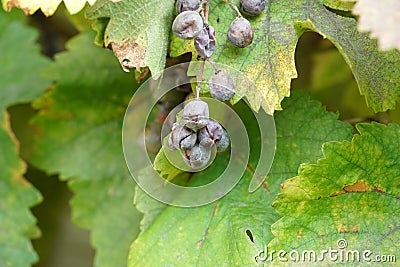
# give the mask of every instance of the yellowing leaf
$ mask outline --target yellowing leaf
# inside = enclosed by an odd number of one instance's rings
[[[261,107],[270,115],[276,110],[281,109],[280,104],[284,97],[289,96],[290,92],[291,80],[297,77],[294,59],[295,50],[299,37],[307,30],[315,31],[331,41],[338,49],[350,67],[357,81],[361,94],[365,95],[368,106],[376,112],[394,109],[400,94],[400,54],[396,51],[380,52],[375,42],[366,35],[358,32],[355,19],[339,16],[325,7],[324,3],[337,8],[350,9],[335,1],[301,0],[282,0],[278,1],[268,1],[265,11],[258,16],[248,18],[254,29],[255,36],[251,45],[245,48],[238,48],[227,41],[226,33],[232,20],[237,16],[231,8],[221,1],[211,1],[209,23],[216,29],[217,46],[212,58],[215,62],[227,65],[242,72],[256,84],[257,88],[245,88],[244,93],[253,109],[257,110]],[[171,50],[171,55],[176,56],[186,52],[194,52],[193,60],[197,60],[196,53],[190,41],[183,41],[172,35]],[[232,2],[238,4],[238,0]]]
[[[62,0],[2,0],[2,5],[4,10],[9,11],[14,7],[16,7],[23,10],[26,15],[30,15],[34,13],[39,9],[47,16],[53,15],[57,9]],[[92,6],[97,0],[64,0],[64,3],[68,11],[72,14],[78,13],[81,9],[82,10],[87,2]]]
[[[36,226],[36,219],[28,209],[41,201],[40,193],[29,183],[22,177],[26,170],[26,165],[18,156],[18,149],[17,144],[10,127],[7,113],[3,112],[0,115],[0,228],[3,232],[0,236],[0,266],[23,266],[28,267],[39,259],[31,244],[29,238],[36,238],[40,236],[40,232]]]
[[[355,3],[358,0],[320,0],[320,2],[329,7],[333,9],[348,11],[350,11],[353,7]]]
[[[141,0],[119,1],[99,0],[94,6],[88,9],[86,14],[89,19],[99,19],[110,18],[105,30],[103,39],[106,46],[110,45],[118,58],[124,70],[127,71],[131,68],[139,69],[148,66],[150,69],[154,78],[158,78],[161,72],[164,68],[168,45],[169,34],[172,22],[174,6],[174,0],[165,0],[161,1],[151,0]]]
[[[300,167],[298,176],[288,180],[282,184],[282,190],[276,199],[273,205],[283,217],[271,227],[276,238],[269,244],[269,249],[277,251],[282,249],[286,251],[297,249],[299,253],[304,250],[313,250],[319,252],[330,247],[338,250],[341,239],[347,241],[347,247],[341,248],[346,254],[346,250],[358,250],[360,254],[366,250],[370,250],[375,254],[395,255],[399,252],[398,248],[400,236],[400,179],[400,127],[396,124],[383,125],[375,123],[356,125],[360,134],[355,135],[352,141],[326,143],[323,147],[324,157],[315,164],[305,164]],[[328,256],[325,261],[329,262]]]

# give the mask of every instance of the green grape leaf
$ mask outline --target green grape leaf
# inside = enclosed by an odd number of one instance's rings
[[[0,40],[1,61],[0,82],[1,93],[0,102],[0,110],[5,109],[8,105],[13,104],[27,102],[37,97],[44,92],[46,88],[50,83],[50,79],[39,76],[39,70],[49,63],[48,59],[40,55],[40,47],[35,42],[38,37],[38,33],[34,30],[24,26],[20,19],[19,12],[12,12],[10,15],[0,9]]]
[[[3,229],[3,233],[0,237],[0,266],[30,266],[39,259],[28,238],[36,238],[40,236],[40,231],[35,227],[36,219],[30,212],[29,208],[40,202],[41,198],[40,193],[22,177],[26,169],[26,165],[18,156],[18,149],[17,144],[9,124],[7,113],[2,111],[0,118],[0,228]]]
[[[169,34],[172,23],[174,6],[174,0],[156,1],[139,0],[125,1],[119,1],[99,0],[94,6],[88,9],[86,14],[89,19],[97,19],[108,18],[110,19],[104,33],[104,40],[105,46],[110,45],[125,71],[129,71],[130,67],[138,70],[142,67],[149,67],[155,79],[159,77],[160,73],[164,68],[169,40]],[[95,39],[99,40],[102,38],[98,37]]]
[[[22,177],[26,170],[26,164],[19,157],[19,145],[10,126],[8,113],[4,110],[9,106],[18,103],[27,102],[43,93],[46,88],[50,84],[50,80],[39,77],[38,71],[50,62],[40,55],[40,48],[35,42],[38,36],[38,32],[22,24],[23,18],[19,12],[6,13],[0,9],[0,48],[2,60],[0,70],[0,228],[3,232],[0,236],[0,266],[30,266],[39,259],[34,251],[29,239],[40,237],[40,230],[35,226],[36,220],[28,209],[41,201],[40,193]]]
[[[271,227],[276,238],[269,244],[269,248],[277,251],[281,249],[288,251],[296,248],[300,254],[302,250],[314,250],[319,252],[330,247],[337,249],[344,244],[337,243],[340,238],[347,241],[347,250],[358,250],[360,254],[367,249],[375,253],[390,255],[398,253],[398,241],[400,237],[400,203],[399,199],[400,193],[399,179],[400,173],[400,127],[396,124],[383,125],[375,123],[357,125],[358,134],[354,136],[352,142],[335,142],[325,143],[323,147],[324,157],[315,164],[305,164],[300,167],[298,176],[288,180],[282,184],[282,190],[275,200],[273,205],[283,217]]]
[[[72,203],[74,221],[79,225],[92,231],[91,241],[96,250],[95,266],[123,266],[126,262],[129,245],[139,232],[139,223],[141,216],[132,205],[134,189],[134,183],[128,172],[123,156],[121,140],[122,122],[126,107],[137,85],[132,76],[120,71],[118,64],[111,52],[107,51],[92,44],[93,34],[84,33],[77,36],[67,43],[68,51],[56,55],[55,61],[43,72],[57,81],[55,87],[44,96],[36,101],[33,106],[40,111],[33,121],[38,128],[33,155],[30,161],[50,173],[59,173],[61,178],[68,181],[75,194]]]
[[[280,184],[286,179],[295,175],[300,163],[305,162],[314,162],[322,155],[321,146],[324,142],[334,140],[350,140],[352,127],[337,121],[337,115],[325,111],[317,101],[311,101],[303,92],[294,92],[291,97],[283,101],[284,110],[276,113],[277,148],[273,165],[269,175],[262,187],[253,193],[248,193],[248,187],[257,159],[252,152],[247,170],[238,185],[229,193],[218,201],[201,207],[191,208],[181,208],[166,206],[162,209],[144,201],[142,202],[141,211],[145,211],[147,230],[132,243],[127,266],[252,266],[256,264],[254,257],[260,249],[273,238],[270,227],[279,217],[271,206],[272,201],[279,192]],[[254,130],[257,126],[249,108],[245,109],[242,101],[235,105],[236,111],[241,114],[251,141],[251,152],[257,145],[257,140],[259,133]],[[222,172],[229,157],[221,155],[216,158],[214,167],[195,174],[191,177],[192,184],[202,183],[217,173]],[[156,210],[158,217],[151,216]]]
[[[3,9],[9,12],[14,7],[18,8],[24,11],[25,15],[33,15],[36,11],[40,9],[46,16],[50,16],[54,14],[61,2],[63,2],[70,14],[76,14],[84,8],[86,3],[93,5],[97,0],[68,0],[64,1],[60,0],[53,0],[51,1],[43,0],[1,0]]]
[[[395,104],[400,95],[400,55],[399,51],[380,52],[375,41],[371,40],[368,36],[357,31],[355,19],[338,16],[326,8],[321,2],[316,0],[299,0],[293,1],[284,0],[280,1],[268,1],[265,11],[257,17],[248,17],[254,29],[255,36],[251,45],[243,49],[235,47],[227,41],[226,33],[232,20],[235,18],[236,14],[230,7],[221,1],[211,1],[209,23],[216,29],[217,46],[212,58],[216,63],[224,64],[241,71],[256,84],[257,88],[247,87],[242,90],[255,111],[262,107],[269,115],[280,108],[280,103],[284,97],[289,96],[291,80],[297,76],[294,59],[295,48],[299,38],[307,29],[317,32],[332,42],[338,49],[350,67],[357,81],[361,94],[365,95],[367,103],[376,112],[395,108]],[[172,35],[171,55],[176,56],[186,52],[194,52],[193,60],[197,60],[196,53],[192,41],[184,41]],[[236,0],[231,2],[237,3],[240,1]]]
[[[162,203],[150,197],[142,190],[138,187],[136,187],[135,190],[135,195],[134,202],[135,206],[140,212],[144,213],[144,215],[141,221],[140,225],[141,229],[141,233],[143,233],[162,212],[166,206]],[[146,175],[145,171],[142,175]]]
[[[154,161],[154,169],[159,172],[161,176],[165,177],[166,179],[171,180],[183,172],[183,171],[179,169],[171,164],[169,162],[164,153],[164,148],[161,148],[159,152],[158,152]]]
[[[375,1],[371,0],[358,0],[357,4],[354,6],[353,13],[359,16],[358,24],[358,28],[360,31],[371,32],[370,34],[372,38],[377,38],[379,46],[382,50],[388,50],[392,48],[400,49],[400,33],[397,26],[400,24],[400,17],[398,13],[400,9],[400,2],[397,0]]]

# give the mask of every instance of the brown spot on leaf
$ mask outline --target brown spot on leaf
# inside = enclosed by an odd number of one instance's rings
[[[376,187],[375,188],[374,187],[372,191],[374,192],[385,193],[386,192],[384,188]]]
[[[203,239],[202,239],[197,242],[197,245],[200,249],[202,245],[209,232],[208,233],[208,228],[207,228],[204,234]]]
[[[21,6],[21,5],[18,0],[11,0],[7,2],[7,11],[10,12],[14,6],[15,7],[20,9],[25,13],[23,14],[28,15],[30,14],[30,10],[28,8]]]
[[[149,68],[144,68],[144,70],[136,77],[136,81],[139,83],[143,82],[142,81],[150,72]]]
[[[140,68],[146,66],[145,60],[146,48],[145,46],[140,45],[133,40],[129,39],[121,42],[111,42],[111,46],[113,51],[115,55],[118,59],[124,71],[129,72],[131,68],[136,68],[137,71],[140,71]]]
[[[359,229],[359,226],[357,225],[348,226],[344,224],[342,224],[339,230],[339,233],[358,233]]]
[[[10,117],[9,113],[5,110],[3,111],[2,111],[4,119],[4,120],[1,121],[0,127],[8,133],[9,137],[14,144],[15,146],[14,151],[17,155],[18,153],[20,148],[20,144],[18,140],[14,134],[11,127],[10,121]],[[26,163],[18,158],[18,166],[12,169],[12,173],[13,181],[24,186],[30,186],[29,182],[25,180],[22,174],[26,171]]]
[[[215,216],[217,212],[218,207],[218,203],[215,204],[217,205],[215,205],[213,210],[212,213],[212,217],[216,217]]]
[[[370,189],[366,184],[365,182],[361,180],[362,181],[358,181],[351,185],[346,185],[348,186],[343,187],[343,189],[338,192],[331,195],[332,197],[337,196],[348,193],[359,192],[366,192],[370,191]]]
[[[365,183],[364,181],[357,181],[357,182],[351,185],[345,186],[344,189],[347,192],[367,192],[369,188]]]

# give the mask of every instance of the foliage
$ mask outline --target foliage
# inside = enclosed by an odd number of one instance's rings
[[[224,1],[210,0],[209,22],[216,30],[217,44],[213,59],[216,63],[228,65],[255,82],[256,88],[239,83],[242,100],[236,99],[230,104],[245,124],[250,143],[250,158],[240,182],[224,197],[202,207],[184,208],[165,205],[150,197],[136,185],[129,172],[124,159],[121,138],[124,115],[131,97],[146,79],[159,78],[166,65],[192,60],[188,76],[197,75],[198,56],[191,41],[180,40],[169,31],[174,17],[174,0],[159,1],[127,0],[118,1],[98,0],[85,10],[86,19],[63,14],[82,29],[87,29],[90,23],[96,32],[84,30],[66,42],[66,50],[55,55],[52,62],[40,54],[37,41],[40,31],[28,27],[20,12],[0,12],[0,48],[2,61],[0,79],[0,225],[6,234],[0,236],[0,266],[28,266],[39,259],[28,239],[40,236],[29,208],[41,201],[40,193],[23,178],[27,164],[19,158],[19,143],[14,135],[7,108],[18,103],[31,103],[37,113],[31,122],[35,128],[33,149],[26,161],[49,174],[58,174],[74,193],[71,204],[74,223],[91,231],[91,243],[96,250],[94,266],[257,266],[255,255],[264,250],[319,250],[335,246],[340,238],[347,240],[350,249],[371,249],[391,255],[398,253],[399,226],[400,126],[393,121],[399,113],[396,105],[400,95],[400,52],[395,49],[380,51],[398,44],[398,32],[390,27],[376,27],[376,21],[392,21],[394,10],[388,8],[374,16],[367,15],[374,6],[368,1],[310,0],[267,1],[267,7],[260,16],[248,18],[255,30],[254,43],[242,50],[227,42],[226,32],[236,13]],[[266,180],[256,192],[248,193],[248,186],[258,162],[260,135],[253,112],[264,112],[274,115],[276,126],[276,147],[274,161]],[[223,154],[217,156],[211,167],[197,173],[184,172],[171,165],[162,148],[152,157],[155,170],[170,181],[189,186],[199,186],[212,181],[212,177],[223,172],[229,160],[239,164],[243,159]],[[293,79],[297,77],[295,54],[299,39],[308,31],[314,31],[329,41],[337,49],[317,51],[314,58],[323,67],[303,66],[299,73],[309,68],[310,80],[303,82],[304,92],[296,91]],[[353,121],[364,121],[354,126],[339,119],[339,113],[328,112],[318,99],[343,111],[336,100],[337,91],[349,91],[356,85],[363,96],[369,109],[347,99],[345,111],[356,116]],[[10,11],[14,5],[30,15],[40,8],[46,16],[54,13],[61,1],[18,1],[2,0],[3,9]],[[64,1],[68,11],[72,14],[81,10],[87,1]],[[162,116],[151,114],[149,124],[160,123]],[[371,30],[378,42],[356,29]],[[140,170],[141,178],[149,177],[150,168]],[[281,265],[277,260],[266,264]],[[353,13],[361,16],[358,23]],[[124,73],[132,68],[135,73]]]
[[[52,173],[59,173],[62,179],[68,179],[75,196],[72,202],[74,220],[78,225],[92,230],[92,244],[97,249],[96,264],[103,266],[123,265],[131,242],[139,231],[137,226],[141,215],[131,207],[134,188],[133,180],[130,179],[122,154],[121,139],[121,128],[125,107],[132,93],[132,80],[130,76],[120,71],[112,54],[92,44],[93,34],[82,33],[67,44],[68,51],[57,55],[55,61],[44,70],[44,74],[56,80],[56,86],[42,97],[35,101],[34,106],[40,110],[33,123],[41,128],[40,138],[37,139],[35,151],[31,158],[32,163]]]
[[[104,41],[105,46],[112,45],[115,54],[116,54],[125,70],[132,68],[149,67],[153,74],[153,78],[158,78],[165,65],[165,60],[169,41],[168,39],[173,17],[174,0],[158,1],[137,0],[131,1],[120,1],[116,3],[106,0],[100,0],[92,8],[88,9],[87,16],[90,19],[110,18],[104,32],[101,37]]]
[[[94,4],[96,0],[68,0],[64,1],[60,0],[49,1],[43,0],[2,0],[2,5],[4,10],[10,11],[14,7],[18,8],[24,11],[25,14],[30,15],[35,13],[39,9],[47,16],[53,15],[57,9],[61,2],[63,2],[70,13],[73,14],[77,13],[82,10],[87,2],[92,5]]]
[[[325,111],[318,102],[312,101],[306,96],[298,92],[290,98],[286,99],[283,103],[284,110],[276,114],[277,140],[276,154],[272,168],[265,184],[258,190],[250,195],[247,190],[257,159],[250,160],[248,168],[241,181],[232,192],[220,200],[206,206],[195,208],[189,208],[166,207],[157,218],[153,218],[151,225],[147,226],[147,230],[132,244],[128,266],[191,266],[196,265],[213,266],[222,264],[228,266],[246,266],[254,264],[254,254],[273,238],[269,228],[279,217],[270,205],[279,191],[280,183],[296,174],[299,164],[303,162],[314,162],[322,156],[321,145],[328,141],[349,139],[351,135],[351,127],[336,120],[338,116]],[[211,173],[200,173],[193,176],[193,182],[209,178]],[[253,118],[245,121],[247,129],[256,129],[256,123]],[[150,224],[146,214],[154,209],[151,203],[146,207],[141,208],[145,213],[146,224]],[[237,112],[245,118],[249,118],[249,110],[244,110],[239,106]],[[250,138],[257,145],[257,133],[249,131]],[[219,160],[216,168],[223,169],[227,160]],[[161,256],[158,262],[147,262],[147,257],[152,257]],[[246,231],[250,231],[253,241],[250,240]]]
[[[230,23],[235,17],[235,12],[222,2],[218,1],[212,1],[210,19],[210,23],[214,26],[217,33],[218,42],[214,58],[218,63],[225,64],[243,72],[256,83],[258,92],[249,87],[245,94],[252,106],[256,111],[261,105],[266,112],[272,114],[275,109],[280,109],[280,103],[284,97],[289,96],[291,78],[297,78],[294,59],[296,45],[301,35],[308,30],[315,31],[331,41],[337,48],[351,68],[359,86],[361,94],[365,95],[368,106],[372,107],[376,112],[394,108],[400,94],[399,82],[400,70],[399,51],[382,52],[377,49],[377,45],[364,34],[357,32],[355,27],[356,23],[354,19],[339,16],[329,11],[317,0],[308,1],[304,0],[290,1],[267,1],[266,14],[250,19],[255,32],[255,42],[248,48],[240,49],[228,44],[226,40],[226,33]],[[177,38],[173,38],[171,52],[175,56],[185,52],[194,50],[187,41],[183,41]],[[391,62],[386,65],[382,62]],[[376,72],[376,75],[369,75]]]
[[[357,249],[361,251],[372,248],[376,251],[383,251],[390,254],[396,253],[396,243],[399,238],[399,212],[400,208],[398,178],[400,176],[399,147],[393,144],[393,140],[400,140],[400,127],[396,124],[382,125],[374,123],[357,125],[358,134],[354,136],[352,142],[336,142],[323,144],[324,159],[318,160],[317,164],[304,164],[300,167],[298,176],[287,180],[282,184],[282,190],[273,204],[278,213],[285,215],[282,219],[274,224],[271,228],[276,238],[268,245],[275,250],[296,248],[300,250],[311,249],[317,250],[325,247],[335,247],[338,239],[345,238],[349,244],[349,249]]]
[[[49,85],[49,80],[44,78],[37,78],[39,69],[48,64],[48,60],[39,54],[39,46],[33,42],[37,37],[37,32],[23,24],[19,15],[14,12],[10,15],[6,15],[4,11],[0,11],[0,26],[2,30],[0,34],[0,51],[2,51],[2,64],[0,79],[1,96],[0,101],[0,226],[4,234],[0,235],[0,266],[26,266],[38,260],[38,258],[31,245],[28,238],[39,238],[40,232],[36,226],[36,220],[31,213],[29,208],[41,201],[40,193],[29,183],[23,177],[27,165],[19,158],[18,152],[19,148],[9,123],[9,115],[5,109],[12,104],[30,101],[44,92],[45,88]]]

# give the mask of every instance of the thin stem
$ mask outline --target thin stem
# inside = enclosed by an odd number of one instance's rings
[[[218,67],[217,67],[215,62],[210,58],[207,59],[214,69],[214,73],[217,74],[220,72],[220,68],[219,70]]]
[[[203,60],[200,67],[198,74],[198,76],[196,88],[196,99],[199,99],[201,86],[203,78],[204,68],[205,64],[205,60]]]
[[[242,16],[240,12],[236,6],[236,5],[227,0],[220,0],[223,2],[227,4],[233,9],[236,11],[238,17],[242,17]]]
[[[355,118],[351,118],[343,120],[344,122],[354,125],[358,123],[365,122],[377,121],[376,120],[374,117],[357,117]]]
[[[378,122],[382,124],[386,124],[387,125],[390,121],[389,115],[388,112],[380,112],[382,113],[378,113],[373,116],[367,117],[359,117],[351,118],[344,120],[343,121],[353,125],[360,123],[371,122],[373,121]]]
[[[207,24],[208,24],[208,19],[209,9],[210,1],[212,0],[206,0],[204,10],[204,23]]]

